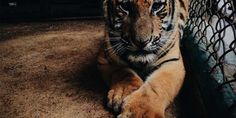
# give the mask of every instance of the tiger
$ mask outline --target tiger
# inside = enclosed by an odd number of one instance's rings
[[[183,36],[183,30],[188,17],[188,0],[104,0],[103,4],[105,24],[104,44],[100,48],[97,60],[98,69],[104,81],[107,85],[109,89],[107,95],[107,106],[113,110],[117,115],[118,118],[165,118],[166,110],[178,94],[182,86],[185,76],[185,69],[180,49],[180,41]]]

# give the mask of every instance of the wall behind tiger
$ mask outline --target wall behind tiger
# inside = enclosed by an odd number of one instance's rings
[[[30,19],[30,20],[34,19],[38,19],[59,18],[68,18],[76,17],[97,16],[101,16],[102,14],[102,0],[41,0],[37,1],[27,0],[21,1],[23,0],[0,0],[0,20],[3,21],[13,20],[20,19]]]

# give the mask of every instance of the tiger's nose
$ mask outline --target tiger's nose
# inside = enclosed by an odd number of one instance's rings
[[[138,47],[140,49],[144,49],[150,41],[151,40],[137,40],[139,41],[134,41],[134,45]]]

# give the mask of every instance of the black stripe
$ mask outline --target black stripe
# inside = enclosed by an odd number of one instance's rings
[[[183,30],[184,28],[184,26],[179,24],[178,26],[180,30]]]
[[[173,25],[171,24],[164,30],[169,31],[173,29]]]
[[[180,4],[181,7],[185,9],[183,10],[186,10],[185,5],[183,1],[184,0],[179,0]]]
[[[180,15],[180,19],[185,20],[184,16],[181,12]]]
[[[167,13],[166,12],[159,15],[160,19],[164,19],[162,18],[166,17]]]
[[[171,11],[171,7],[172,9],[171,3],[169,3],[169,11],[170,11]],[[170,15],[172,13],[170,12],[169,13],[168,15]]]
[[[159,69],[161,66],[162,65],[165,63],[173,61],[177,61],[181,58],[177,57],[179,58],[172,58],[164,61],[158,65]]]
[[[181,45],[180,41],[182,40],[182,35],[183,35],[179,30],[179,44]],[[182,31],[183,31],[183,30],[182,29]]]
[[[171,2],[172,6],[172,10],[170,11],[171,13],[171,20],[173,20],[175,11],[175,1],[174,0],[170,0],[173,2]]]

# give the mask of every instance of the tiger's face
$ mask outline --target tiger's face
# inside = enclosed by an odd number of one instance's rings
[[[109,27],[109,40],[111,45],[118,55],[127,60],[131,62],[144,63],[148,63],[159,57],[163,54],[166,53],[168,49],[174,40],[170,38],[175,38],[171,35],[175,35],[174,31],[175,25],[177,21],[176,17],[174,0],[107,0],[111,2],[108,4],[107,11],[109,19],[108,23]]]

